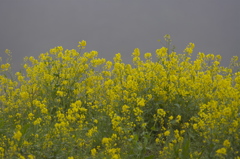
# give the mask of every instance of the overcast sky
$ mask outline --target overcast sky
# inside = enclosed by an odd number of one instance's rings
[[[181,52],[189,42],[195,43],[196,47],[194,54],[195,55],[199,52],[219,54],[223,56],[223,64],[227,65],[232,56],[240,56],[240,0],[0,0],[0,54],[3,58],[5,49],[10,49],[13,53],[13,66],[16,71],[23,62],[24,56],[31,56],[38,57],[39,53],[44,53],[56,46],[62,46],[67,49],[77,49],[78,41],[87,40],[87,47],[85,51],[95,50],[99,52],[99,56],[111,61],[116,53],[121,53],[124,63],[131,63],[131,55],[135,47],[139,48],[142,54],[148,52],[155,53],[155,50],[163,46],[156,40],[163,39],[164,34],[170,34],[177,52]]]

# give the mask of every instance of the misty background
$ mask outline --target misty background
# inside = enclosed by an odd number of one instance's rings
[[[11,50],[13,55],[13,71],[19,71],[23,62],[24,56],[31,56],[38,57],[40,53],[45,53],[50,49],[57,46],[62,46],[66,49],[77,49],[78,41],[87,40],[87,46],[84,52],[95,50],[99,52],[99,57],[111,60],[116,53],[121,53],[123,62],[127,63],[131,63],[132,59],[131,54],[135,48],[139,48],[142,55],[147,52],[155,53],[155,50],[163,46],[156,40],[160,39],[163,41],[163,37],[166,33],[171,35],[172,42],[176,47],[177,53],[181,53],[190,41],[195,43],[195,49],[193,57],[199,52],[218,54],[222,55],[222,65],[227,66],[232,56],[240,56],[240,0],[0,0],[0,57],[6,58],[5,49]]]

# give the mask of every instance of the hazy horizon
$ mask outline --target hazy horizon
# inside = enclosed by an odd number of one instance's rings
[[[87,40],[87,46],[84,51],[88,52],[94,50],[99,51],[99,57],[111,60],[117,52],[122,54],[123,62],[130,63],[132,59],[131,54],[135,48],[139,48],[142,54],[148,52],[155,53],[155,50],[163,46],[156,40],[163,39],[164,34],[170,34],[172,38],[172,42],[176,47],[177,53],[181,53],[190,41],[195,43],[195,49],[193,57],[199,52],[218,54],[222,55],[222,65],[228,65],[231,57],[240,55],[240,30],[240,0],[204,0],[198,1],[194,0],[183,0],[179,1],[175,0],[152,0],[148,1],[140,0],[125,1],[109,0],[67,0],[50,0],[52,1],[43,0],[39,1],[35,0],[0,0],[0,57],[6,57],[4,52],[6,48],[13,52],[13,67],[15,71],[19,69],[25,56],[32,56],[37,57],[41,53],[45,53],[50,49],[57,46],[62,46],[66,49],[77,49],[78,41]]]

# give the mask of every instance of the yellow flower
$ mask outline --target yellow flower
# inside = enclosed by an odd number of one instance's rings
[[[177,118],[176,122],[179,123],[181,119],[181,116],[179,115],[175,118]]]
[[[39,125],[41,123],[42,119],[41,118],[37,118],[33,123],[35,125]]]
[[[137,105],[139,106],[143,106],[141,107],[145,106],[145,99],[141,98],[137,98]]]
[[[86,46],[86,44],[87,44],[85,40],[82,40],[81,43],[82,46]]]
[[[112,140],[113,139],[104,137],[102,140],[102,144],[107,145],[112,141]]]
[[[96,120],[95,118],[93,122],[97,124],[98,122],[97,118]]]
[[[28,146],[32,144],[30,143],[29,142],[25,140],[23,143],[24,146]]]
[[[1,67],[1,69],[6,69],[7,70],[10,66],[10,64],[8,63],[4,64],[2,64]]]
[[[114,59],[114,62],[117,62],[115,63],[120,62],[122,61],[121,56],[121,54],[119,52],[118,55],[117,53],[113,59]],[[121,65],[116,65],[119,66]]]
[[[170,115],[169,120],[172,120],[173,118],[173,116],[171,116]]]
[[[30,159],[34,159],[36,158],[32,155],[28,155],[28,158]]]
[[[231,143],[230,144],[229,140],[225,140],[223,144],[223,146],[227,147],[228,149],[230,147]]]
[[[140,52],[139,48],[135,48],[133,54],[132,52],[132,56],[136,57],[140,56]]]
[[[113,154],[115,155],[112,155],[111,159],[120,159],[120,155],[117,154]]]
[[[61,96],[62,98],[64,94],[64,92],[63,91],[57,91],[57,95]]]
[[[94,147],[91,151],[91,155],[94,156],[96,156],[97,151]]]
[[[195,44],[193,43],[189,43],[189,45],[185,48],[184,52],[188,53],[190,55],[193,51],[194,47],[195,49]]]
[[[19,130],[23,127],[20,125],[16,125],[16,129]]]
[[[107,61],[105,65],[105,67],[108,71],[112,66],[112,62],[111,61]]]
[[[148,123],[142,123],[141,127],[142,126],[144,128],[146,128],[147,124]]]
[[[11,54],[11,51],[8,49],[7,50],[6,48],[5,53],[9,55]]]
[[[21,139],[22,133],[20,131],[16,131],[18,132],[15,132],[13,138],[19,141]]]
[[[20,96],[24,99],[28,99],[29,95],[27,92],[20,92]]]
[[[18,157],[21,159],[25,159],[25,157],[19,154]]]
[[[125,113],[129,112],[129,109],[130,107],[126,105],[123,105],[122,108],[122,112]]]
[[[166,114],[166,112],[162,109],[158,109],[157,112],[157,114],[164,117]]]
[[[133,109],[135,117],[136,116],[141,115],[143,112],[139,107],[137,107]]]
[[[88,133],[87,131],[86,136],[91,137],[92,137],[95,132],[97,132],[97,127],[96,126],[88,130]]]
[[[0,157],[2,157],[3,159],[4,155],[4,151],[5,151],[3,147],[0,147]]]
[[[221,154],[226,155],[226,151],[227,153],[226,148],[220,148],[222,149],[218,149],[216,152],[217,154]]]
[[[169,136],[170,135],[170,131],[168,130],[164,132],[164,134],[165,136]]]
[[[165,34],[167,35],[164,35],[164,40],[167,41],[171,41],[171,36],[169,34]]]
[[[46,108],[42,108],[41,111],[41,113],[46,114],[48,113],[48,109]]]
[[[85,40],[83,40],[80,42],[79,43],[78,47],[84,49],[86,45],[87,44]]]
[[[150,59],[152,55],[151,53],[145,53],[144,56],[145,59]]]
[[[32,120],[34,118],[34,114],[33,113],[29,113],[28,116],[29,120]]]

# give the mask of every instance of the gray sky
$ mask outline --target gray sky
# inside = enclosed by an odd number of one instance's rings
[[[155,50],[163,46],[156,39],[163,39],[164,34],[170,34],[173,40],[173,44],[177,47],[176,51],[180,53],[190,41],[196,44],[194,55],[199,52],[219,54],[223,56],[223,64],[227,65],[232,56],[240,56],[240,0],[0,0],[0,56],[4,57],[4,49],[10,49],[13,53],[13,63],[14,70],[18,70],[23,62],[23,57],[28,56],[32,56],[37,57],[40,53],[44,53],[56,46],[62,46],[67,49],[77,49],[78,41],[87,40],[87,47],[85,51],[95,50],[99,52],[99,56],[111,61],[115,54],[121,52],[124,63],[131,63],[131,55],[135,47],[140,49],[142,54],[148,52],[155,53]]]

